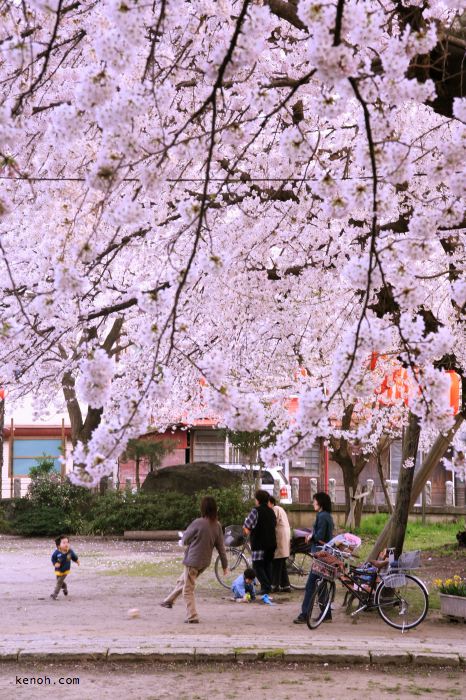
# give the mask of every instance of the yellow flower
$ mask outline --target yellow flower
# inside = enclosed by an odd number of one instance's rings
[[[446,581],[445,579],[444,585],[448,586],[451,585],[452,585],[453,581],[452,579],[447,579]]]
[[[461,581],[461,577],[458,575],[454,575],[454,578],[453,576],[454,581],[459,581],[457,582]]]
[[[434,585],[438,587],[439,586],[441,586],[443,582],[442,583],[442,579],[438,578],[440,579],[435,579],[434,581]]]

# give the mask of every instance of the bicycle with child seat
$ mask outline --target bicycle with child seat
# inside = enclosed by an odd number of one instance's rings
[[[325,544],[314,557],[312,570],[318,577],[310,603],[306,622],[310,629],[316,629],[324,620],[330,612],[330,607],[335,595],[336,580],[340,580],[346,590],[351,593],[352,600],[359,600],[359,607],[350,614],[353,617],[364,611],[377,610],[381,618],[389,625],[403,632],[419,625],[426,617],[429,606],[428,592],[424,583],[410,572],[420,565],[420,551],[408,552],[402,555],[396,563],[393,558],[394,550],[389,550],[389,559],[387,572],[383,573],[358,566],[345,565],[345,560],[352,555]]]
[[[227,575],[224,574],[220,556],[217,556],[214,566],[215,575],[217,580],[223,587],[230,589],[235,578],[247,568],[252,567],[252,555],[248,539],[243,533],[241,526],[227,526],[224,537],[228,562]],[[312,560],[309,544],[303,542],[303,538],[292,538],[290,544],[290,555],[287,560],[287,570],[291,588],[297,590],[304,590],[308,576],[311,570]]]

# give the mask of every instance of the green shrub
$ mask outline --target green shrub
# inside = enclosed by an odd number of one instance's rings
[[[55,537],[61,534],[70,534],[73,530],[72,523],[59,507],[53,506],[36,505],[30,504],[30,508],[22,509],[18,512],[14,521],[13,528],[15,533],[26,537],[37,536],[46,536]]]
[[[204,495],[211,495],[215,497],[219,506],[219,516],[223,525],[242,522],[248,509],[248,504],[243,501],[241,488],[233,488],[217,490],[209,489],[191,496],[177,493],[164,493],[159,495],[139,493],[129,494],[122,492],[108,492],[96,500],[79,530],[79,534],[121,534],[126,530],[184,530],[191,521],[200,515],[199,507],[201,499]]]
[[[70,482],[68,478],[64,478],[56,472],[46,474],[33,476],[28,487],[27,499],[36,505],[48,507],[54,507],[59,508],[69,514],[73,511],[81,511],[87,507],[90,507],[93,496],[92,492],[87,488],[75,485]]]
[[[0,533],[3,534],[9,534],[13,531],[11,523],[9,522],[5,516],[4,509],[0,510]]]
[[[219,518],[222,524],[242,523],[250,505],[244,501],[241,487],[236,486],[224,489],[207,489],[193,495],[186,495],[174,492],[151,494],[108,491],[102,496],[81,487],[75,486],[55,473],[34,474],[26,498],[11,500],[4,517],[0,514],[0,529],[4,532],[11,532],[25,536],[55,536],[61,533],[89,535],[120,535],[126,530],[184,530],[191,521],[200,515],[200,500],[205,495],[211,495],[216,498],[219,508]]]
[[[129,494],[122,492],[107,492],[106,494],[96,499],[81,526],[80,534],[121,534],[126,530],[173,529],[184,528],[196,513],[193,498],[174,493],[169,493],[159,497],[150,496],[142,494]]]
[[[54,461],[45,459],[37,460],[37,466],[31,468],[30,473],[31,478],[26,498],[14,499],[9,503],[5,519],[7,524],[8,531],[24,536],[56,536],[62,533],[73,533],[77,532],[86,513],[90,511],[95,495],[88,489],[73,484],[54,470]]]
[[[245,502],[243,493],[242,486],[234,486],[234,487],[223,489],[207,489],[197,495],[199,503],[203,495],[211,495],[216,499],[219,513],[219,520],[223,526],[234,524],[242,524],[247,514],[253,505],[253,501],[247,500]]]

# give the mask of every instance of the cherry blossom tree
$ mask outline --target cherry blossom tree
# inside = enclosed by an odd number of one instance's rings
[[[161,429],[183,412],[194,414],[204,402],[232,430],[262,430],[272,419],[281,431],[276,444],[263,452],[267,462],[310,444],[318,437],[339,439],[333,416],[354,400],[363,405],[380,385],[380,375],[369,370],[367,360],[374,351],[398,360],[419,386],[408,405],[425,435],[451,426],[444,369],[465,370],[464,319],[466,300],[464,192],[466,100],[464,71],[465,15],[459,0],[156,0],[0,0],[0,176],[1,340],[2,380],[13,398],[33,393],[38,413],[52,400],[66,404],[72,427],[76,479],[93,484],[110,471],[129,440],[138,437],[154,414]],[[299,395],[300,409],[291,423],[286,411],[286,396]],[[350,438],[360,441],[368,432],[362,419]]]

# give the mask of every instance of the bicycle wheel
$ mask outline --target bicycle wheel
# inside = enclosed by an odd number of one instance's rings
[[[307,552],[300,552],[290,555],[287,560],[286,565],[291,588],[298,590],[304,590],[306,585],[307,579],[311,569],[312,561],[311,555]]]
[[[400,580],[401,585],[391,587],[385,584],[384,579],[379,585],[376,591],[375,601],[380,615],[385,622],[396,629],[405,630],[414,628],[422,622],[426,616],[429,607],[428,594],[422,582],[415,577],[405,573],[402,577],[405,583]]]
[[[228,570],[226,575],[224,575],[220,556],[217,556],[214,567],[216,579],[225,588],[230,589],[233,582],[250,564],[240,549],[232,548],[226,548],[228,563]]]
[[[318,579],[310,601],[306,622],[310,629],[316,629],[322,622],[330,610],[331,603],[335,595],[335,582],[324,579]]]

